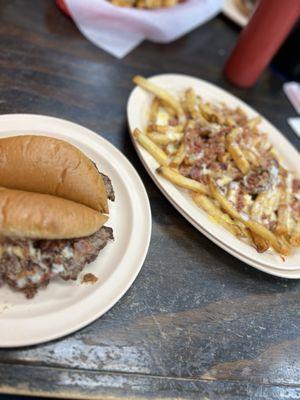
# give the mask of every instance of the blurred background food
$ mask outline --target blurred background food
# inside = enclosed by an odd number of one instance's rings
[[[113,5],[124,7],[133,7],[145,9],[152,9],[161,8],[172,7],[183,1],[184,0],[110,0]]]

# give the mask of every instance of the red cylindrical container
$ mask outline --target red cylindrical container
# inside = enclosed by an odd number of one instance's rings
[[[289,0],[285,1],[279,0],[261,0],[248,24],[243,30],[233,51],[225,67],[224,71],[227,78],[235,84],[241,87],[250,87],[255,83],[260,74],[270,61],[272,57],[289,33],[299,16],[300,12],[300,0]]]
[[[56,0],[57,7],[58,6],[61,10],[62,12],[66,14],[66,15],[70,17],[70,14],[68,9],[64,1],[65,0]]]

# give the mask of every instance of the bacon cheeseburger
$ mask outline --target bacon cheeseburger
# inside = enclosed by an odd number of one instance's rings
[[[0,282],[5,282],[14,288],[25,293],[28,298],[34,297],[39,287],[47,285],[51,279],[57,276],[65,280],[75,280],[86,264],[95,260],[99,253],[114,236],[111,228],[104,226],[109,217],[108,199],[114,201],[114,192],[109,178],[98,171],[94,163],[90,160],[78,149],[65,141],[43,136],[17,136],[0,139]]]

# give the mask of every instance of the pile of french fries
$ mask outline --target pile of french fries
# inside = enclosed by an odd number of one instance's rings
[[[255,247],[258,252],[264,252],[271,248],[283,257],[290,254],[292,247],[300,246],[300,180],[296,191],[292,188],[298,179],[283,167],[281,159],[274,147],[268,142],[266,135],[259,131],[258,126],[261,121],[260,117],[249,119],[241,109],[231,109],[223,103],[206,102],[190,88],[177,97],[152,82],[140,76],[135,76],[132,82],[154,95],[149,112],[148,124],[144,132],[136,128],[133,134],[139,144],[145,148],[158,162],[157,173],[176,185],[189,191],[194,202],[208,214],[212,220],[222,226],[238,238]],[[189,177],[189,171],[197,169],[203,153],[200,146],[198,153],[192,152],[188,140],[189,134],[196,126],[201,144],[219,133],[224,150],[220,164],[226,165],[226,170],[221,173],[219,169],[205,169],[205,181]],[[236,194],[250,177],[257,172],[266,158],[271,160],[269,171],[266,172],[268,179],[265,186],[255,188],[255,195],[242,192],[242,208],[237,206]]]
[[[150,9],[165,8],[172,7],[176,5],[181,1],[177,0],[111,0],[111,3],[117,6],[124,7],[131,7],[143,9]]]

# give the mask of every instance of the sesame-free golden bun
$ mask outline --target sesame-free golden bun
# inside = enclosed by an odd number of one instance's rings
[[[15,136],[0,139],[0,185],[7,188],[52,195],[77,202],[104,213],[109,213],[108,204],[106,191],[103,179],[93,162],[87,157],[76,147],[65,141],[45,136],[25,135],[23,136]]]
[[[104,215],[93,209],[82,204],[55,196],[4,188],[0,187],[0,236],[15,238],[30,239],[68,239],[89,236],[96,232],[108,220],[108,215]]]

